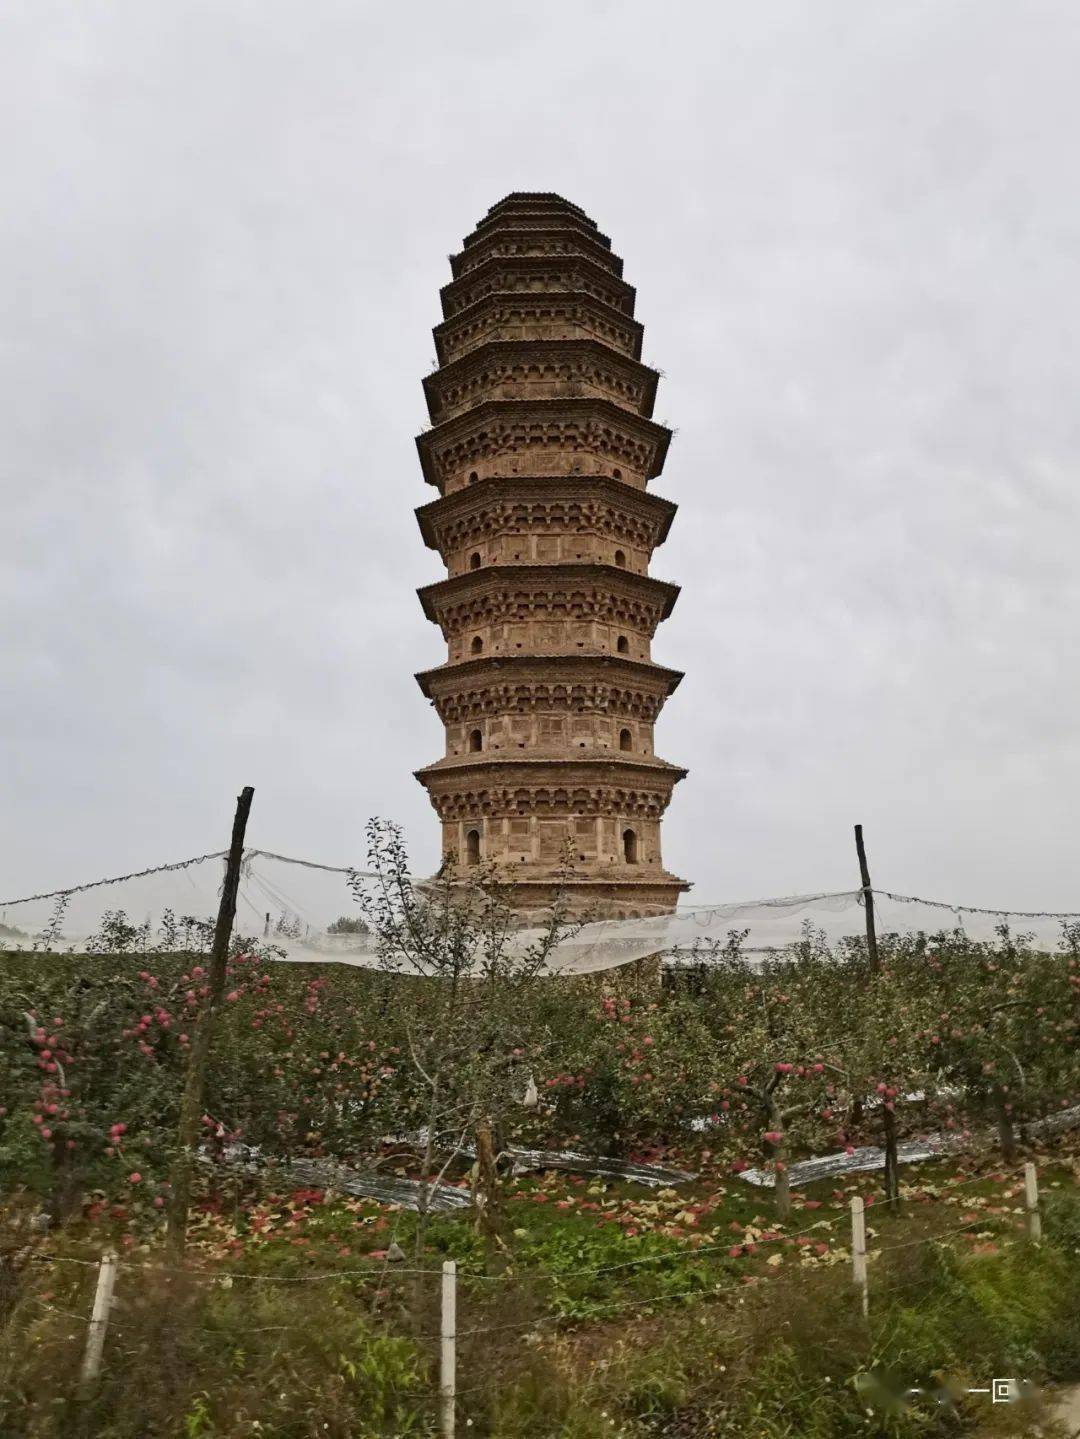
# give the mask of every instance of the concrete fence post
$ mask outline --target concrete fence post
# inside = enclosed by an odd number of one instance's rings
[[[1042,1224],[1039,1206],[1037,1172],[1034,1163],[1028,1161],[1024,1168],[1025,1190],[1025,1203],[1029,1238],[1034,1242],[1040,1242],[1042,1237]]]
[[[91,1319],[89,1324],[86,1347],[84,1354],[81,1377],[83,1383],[89,1383],[97,1378],[101,1368],[104,1345],[113,1298],[117,1263],[116,1252],[106,1250],[100,1262]]]
[[[443,1263],[441,1301],[440,1388],[441,1439],[454,1439],[455,1429],[456,1389],[456,1261],[448,1260]]]
[[[852,1258],[853,1280],[860,1292],[863,1317],[868,1317],[868,1288],[864,1202],[861,1196],[854,1196],[850,1203],[852,1240],[851,1248]]]

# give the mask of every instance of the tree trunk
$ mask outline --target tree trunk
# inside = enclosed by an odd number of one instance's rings
[[[884,1152],[885,1150],[884,1173],[885,1197],[888,1204],[896,1208],[899,1202],[899,1180],[897,1134],[897,1126],[895,1112],[890,1102],[886,1101],[883,1108]]]
[[[1011,1165],[1017,1160],[1018,1149],[1015,1131],[1011,1117],[1005,1106],[1006,1102],[999,1092],[995,1097],[996,1121],[999,1140],[1004,1160]]]
[[[791,1216],[791,1207],[790,1186],[787,1156],[786,1136],[781,1116],[775,1105],[770,1102],[768,1113],[771,1132],[779,1132],[781,1138],[775,1141],[766,1139],[767,1151],[773,1162],[775,1182],[774,1193],[774,1210],[778,1219],[786,1222]]]
[[[477,1216],[477,1228],[484,1240],[488,1270],[494,1267],[501,1249],[500,1236],[501,1196],[491,1120],[482,1120],[476,1125],[475,1138],[477,1166],[475,1192]]]
[[[862,1128],[865,1110],[862,1098],[857,1097],[852,1100],[846,1120],[846,1128],[849,1139]]]
[[[791,1218],[792,1209],[791,1204],[789,1175],[784,1148],[780,1145],[775,1162],[775,1187],[774,1196],[775,1210],[777,1218],[786,1222]]]

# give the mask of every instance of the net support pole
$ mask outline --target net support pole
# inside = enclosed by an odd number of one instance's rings
[[[1042,1224],[1039,1206],[1037,1172],[1034,1163],[1029,1161],[1024,1165],[1025,1195],[1025,1203],[1029,1238],[1037,1244],[1042,1238]]]
[[[104,1253],[100,1262],[94,1299],[81,1372],[82,1384],[90,1384],[98,1377],[101,1368],[105,1341],[113,1298],[117,1264],[117,1254],[110,1250]]]
[[[853,1280],[859,1292],[863,1317],[868,1318],[869,1309],[864,1202],[861,1196],[854,1196],[850,1203],[852,1239],[851,1249],[852,1259]]]
[[[440,1349],[440,1430],[442,1439],[454,1439],[456,1408],[456,1261],[447,1259],[442,1266]]]
[[[175,1157],[173,1161],[167,1235],[167,1246],[171,1259],[179,1262],[184,1251],[192,1174],[210,1050],[215,1018],[224,994],[229,949],[236,909],[245,836],[254,790],[247,785],[238,797],[209,966],[209,995],[191,1043],[180,1110]]]
[[[862,825],[857,823],[854,827],[857,855],[860,869],[861,885],[865,910],[867,948],[871,969],[876,972],[880,966],[877,946],[873,894],[863,835]]]

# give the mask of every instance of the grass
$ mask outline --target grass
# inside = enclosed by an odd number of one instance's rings
[[[825,1182],[798,1196],[790,1225],[773,1222],[767,1195],[704,1167],[696,1184],[658,1193],[556,1173],[526,1178],[507,1197],[502,1276],[485,1276],[482,1245],[461,1214],[431,1220],[421,1263],[430,1275],[401,1274],[384,1256],[393,1238],[411,1255],[416,1217],[359,1200],[228,1190],[200,1212],[193,1227],[189,1273],[163,1273],[157,1236],[83,1223],[36,1245],[41,1264],[11,1240],[0,1378],[0,1435],[153,1439],[159,1436],[392,1436],[436,1433],[437,1271],[446,1254],[459,1262],[459,1431],[515,1439],[591,1439],[595,1436],[715,1436],[950,1435],[993,1421],[999,1433],[1039,1433],[1037,1410],[994,1405],[962,1391],[1007,1374],[1041,1383],[1080,1379],[1080,1208],[1074,1159],[1059,1150],[1042,1158],[1046,1240],[1038,1249],[1025,1240],[1020,1174],[930,1165],[905,1170],[902,1211],[870,1207],[872,1315],[865,1325],[849,1280],[848,1205],[851,1193],[872,1194],[873,1176]],[[97,1257],[106,1242],[127,1234],[122,1268],[102,1380],[80,1393],[78,1375]],[[904,1400],[913,1385],[932,1394]]]

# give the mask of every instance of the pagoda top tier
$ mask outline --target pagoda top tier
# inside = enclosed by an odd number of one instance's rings
[[[577,215],[595,228],[595,223],[581,208],[555,192],[511,192],[488,208],[488,217],[508,208],[532,207],[565,209]]]
[[[555,193],[523,192],[513,192],[490,207],[485,217],[478,222],[474,233],[482,232],[493,224],[502,222],[510,218],[526,220],[549,219],[556,217],[563,217],[589,229],[598,237],[599,233],[597,223],[578,206]]]
[[[450,258],[453,276],[458,279],[494,254],[535,255],[578,255],[590,258],[614,274],[621,275],[623,261],[612,253],[610,238],[599,231],[596,223],[577,206],[557,195],[516,191],[494,205],[464,240],[462,250]]]

